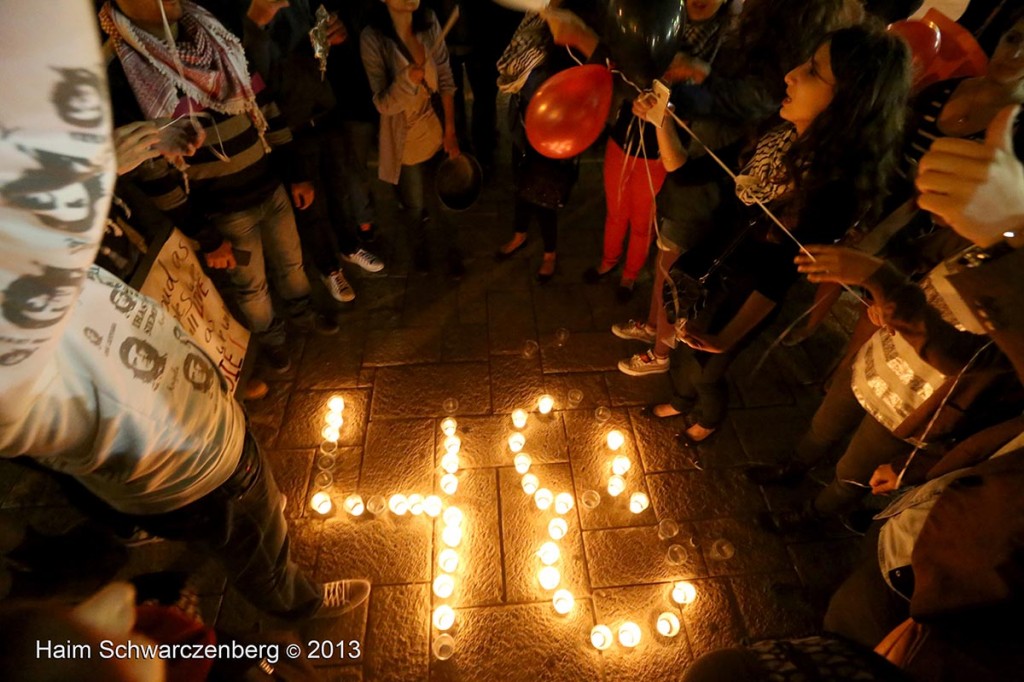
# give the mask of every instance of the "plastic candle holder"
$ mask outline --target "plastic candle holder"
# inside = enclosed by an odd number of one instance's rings
[[[408,500],[404,494],[393,494],[389,500],[388,506],[393,514],[400,516],[405,515],[408,511],[409,507],[408,504]]]
[[[442,420],[441,425],[441,429],[445,436],[452,436],[455,434],[457,427],[457,421],[453,418],[449,417]]]
[[[537,553],[538,556],[543,564],[547,565],[551,565],[558,561],[560,557],[560,551],[558,545],[552,541],[548,541],[543,543]]]
[[[538,488],[534,494],[534,500],[537,507],[542,511],[547,510],[551,505],[553,501],[553,495],[551,491],[546,488]]]
[[[539,484],[539,480],[536,475],[528,473],[522,477],[521,483],[524,491],[527,495],[532,495],[537,491]]]
[[[321,432],[321,436],[324,441],[335,443],[335,445],[340,438],[340,433],[338,429],[330,426],[325,426]]]
[[[614,475],[609,478],[607,489],[608,494],[613,497],[616,497],[622,493],[625,489],[625,480],[620,476]]]
[[[519,453],[523,448],[525,444],[525,438],[522,433],[515,432],[508,437],[508,444],[509,448],[512,453]]]
[[[458,546],[462,539],[462,529],[458,526],[446,526],[442,532],[442,541],[449,547],[453,548]]]
[[[423,511],[430,517],[435,518],[441,514],[442,508],[442,500],[437,495],[430,495],[425,498],[423,502]]]
[[[435,578],[433,582],[433,591],[436,596],[442,599],[446,599],[450,597],[454,591],[455,583],[451,575],[444,573],[442,573]]]
[[[612,472],[616,475],[625,475],[631,468],[631,460],[627,457],[623,455],[619,455],[614,458],[612,462]]]
[[[435,628],[440,631],[445,631],[451,628],[454,623],[455,617],[453,609],[447,605],[439,605],[434,611],[432,620]]]
[[[619,626],[618,633],[618,638],[619,642],[623,647],[632,648],[638,645],[641,639],[641,631],[639,626],[635,623],[628,621]]]
[[[574,597],[568,590],[560,589],[555,592],[552,600],[555,611],[562,615],[568,614],[573,609],[574,603]]]
[[[607,625],[600,624],[593,627],[591,631],[591,642],[594,647],[599,650],[607,650],[612,644],[614,640],[611,630]]]
[[[319,515],[325,515],[329,513],[333,506],[331,498],[329,494],[325,492],[316,492],[311,499],[311,506]]]
[[[440,551],[438,555],[438,565],[444,572],[452,573],[457,569],[459,562],[459,558],[458,553],[453,549],[447,548]]]
[[[327,406],[330,411],[339,413],[343,412],[345,406],[345,402],[343,397],[339,395],[334,395],[327,401]]]
[[[672,601],[680,605],[687,605],[693,603],[696,598],[696,588],[692,583],[685,581],[679,581],[674,584],[671,594]]]
[[[444,474],[440,480],[440,486],[443,492],[448,495],[452,495],[456,493],[458,486],[458,478],[453,474]]]
[[[451,506],[444,511],[442,518],[446,526],[461,526],[464,518],[462,510],[457,507]]]
[[[457,472],[459,468],[460,462],[458,454],[450,451],[441,458],[441,465],[442,469],[449,474],[453,474]]]
[[[539,570],[538,575],[539,582],[542,588],[546,590],[554,590],[558,585],[560,581],[560,573],[554,566],[545,566]]]
[[[575,502],[572,494],[565,492],[558,494],[555,498],[554,502],[556,514],[564,515],[571,511]]]
[[[567,533],[567,524],[565,520],[561,518],[553,518],[548,525],[548,532],[550,537],[555,541],[562,539]]]
[[[670,612],[663,612],[658,618],[657,625],[657,629],[660,634],[665,637],[674,637],[680,632],[680,622],[678,616]]]
[[[325,424],[330,427],[335,429],[339,429],[342,427],[344,420],[340,413],[331,411],[329,411],[325,416]]]
[[[528,416],[525,410],[517,409],[511,413],[511,418],[513,425],[516,429],[520,429],[524,428],[527,422]]]
[[[461,438],[454,435],[444,437],[443,446],[446,453],[457,455],[461,449]]]
[[[644,492],[633,492],[630,497],[630,511],[636,514],[639,514],[646,510],[649,506],[649,498]]]
[[[609,431],[606,438],[608,448],[613,451],[616,451],[621,448],[625,441],[624,435],[618,429],[614,429]]]
[[[538,400],[538,412],[543,415],[550,414],[554,406],[554,401],[553,397],[547,394],[543,394]]]
[[[344,501],[344,507],[347,512],[353,516],[361,516],[365,510],[365,506],[362,497],[358,494],[351,494]]]
[[[532,459],[528,454],[520,453],[514,458],[514,464],[516,472],[520,474],[526,474],[528,471],[532,463]]]
[[[422,495],[418,494],[413,494],[408,497],[409,512],[414,515],[421,515],[424,510],[424,499]]]

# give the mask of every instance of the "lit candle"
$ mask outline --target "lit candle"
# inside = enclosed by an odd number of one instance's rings
[[[440,551],[438,555],[438,565],[444,572],[452,573],[457,569],[459,561],[458,553],[453,549],[447,548]]]
[[[538,401],[538,411],[540,414],[547,415],[552,411],[554,404],[554,400],[552,396],[546,394],[541,396]]]
[[[638,514],[646,510],[649,506],[649,498],[644,492],[633,492],[630,497],[630,509],[633,513]]]
[[[326,515],[332,510],[332,502],[328,493],[324,492],[317,492],[312,497],[311,502],[311,506],[319,515]]]
[[[449,473],[442,476],[440,480],[440,487],[445,494],[452,495],[457,491],[458,485],[458,478],[453,474]]]
[[[430,495],[425,498],[423,502],[423,511],[430,517],[435,518],[441,514],[442,504],[441,498],[435,495]]]
[[[614,475],[609,478],[607,490],[609,495],[613,497],[616,497],[622,493],[625,489],[625,481],[620,475]]]
[[[449,474],[453,474],[458,471],[460,463],[459,457],[457,453],[450,451],[441,458],[441,468]]]
[[[351,494],[344,501],[344,509],[350,514],[354,516],[359,516],[363,514],[365,507],[363,500],[359,494]]]
[[[446,526],[442,532],[442,541],[448,546],[453,548],[458,546],[460,544],[462,537],[462,528],[458,526]]]
[[[521,429],[525,427],[528,416],[525,410],[517,409],[512,412],[511,419],[513,424],[516,429]]]
[[[535,474],[527,473],[522,478],[521,482],[524,492],[528,495],[532,495],[537,491],[539,484],[539,480]]]
[[[556,612],[562,615],[568,614],[573,609],[574,603],[574,597],[568,590],[560,589],[555,592],[553,596],[553,605]]]
[[[321,434],[323,440],[333,443],[337,443],[340,437],[340,433],[338,429],[330,426],[326,426],[322,429]]]
[[[561,540],[567,533],[567,524],[565,520],[561,518],[554,518],[549,522],[548,530],[550,537],[555,540]]]
[[[433,591],[436,596],[443,599],[446,599],[451,596],[454,590],[455,582],[451,575],[445,574],[439,574],[433,582]]]
[[[515,470],[520,474],[526,474],[532,463],[532,458],[527,454],[521,453],[515,456],[514,462]]]
[[[538,573],[538,579],[542,588],[546,590],[554,590],[558,585],[560,581],[560,575],[558,569],[552,566],[544,566]]]
[[[523,448],[525,444],[525,438],[522,433],[514,432],[508,439],[508,445],[511,452],[516,453],[520,452]]]
[[[614,458],[612,462],[612,473],[620,476],[625,474],[631,469],[631,460],[627,457],[623,455],[619,455]]]
[[[571,493],[564,492],[557,495],[554,501],[555,509],[557,513],[563,515],[568,513],[574,507],[574,499]]]
[[[560,558],[560,551],[558,545],[553,542],[549,541],[542,544],[537,554],[543,564],[548,565],[554,564]]]
[[[327,426],[336,429],[340,429],[343,423],[343,419],[340,413],[330,411],[325,416],[325,422]]]
[[[393,494],[389,500],[389,509],[396,515],[401,516],[407,513],[408,509],[408,501],[405,495],[401,494]]]
[[[345,404],[344,398],[339,395],[334,395],[327,401],[327,406],[330,411],[340,413],[344,410]]]
[[[459,454],[461,447],[461,440],[458,436],[450,435],[445,438],[443,442],[443,446],[446,452],[450,454]]]
[[[641,631],[639,626],[635,623],[628,621],[620,626],[618,630],[618,638],[621,645],[628,648],[632,648],[638,645],[641,639]]]
[[[671,594],[672,601],[680,605],[686,605],[692,603],[696,597],[696,588],[692,583],[685,581],[681,581],[674,584]]]
[[[445,631],[451,628],[454,623],[455,617],[453,609],[447,605],[440,605],[435,610],[433,614],[433,626],[440,631]]]
[[[410,513],[417,516],[423,513],[424,509],[424,499],[422,495],[418,494],[413,494],[408,497],[408,505]]]
[[[657,626],[657,630],[662,636],[669,637],[674,637],[680,632],[680,622],[676,614],[669,612],[664,612],[658,617]]]
[[[593,627],[591,631],[591,642],[594,647],[599,650],[607,650],[613,642],[613,638],[611,630],[607,625],[600,624]]]
[[[451,506],[444,511],[443,520],[446,526],[461,526],[464,516],[462,510],[457,507]]]
[[[455,434],[457,427],[457,421],[450,417],[443,419],[441,425],[441,429],[443,433],[447,436],[452,436]]]
[[[624,436],[621,431],[614,429],[607,433],[607,445],[609,449],[615,451],[621,448],[625,440]]]
[[[537,507],[543,511],[548,509],[551,505],[553,501],[553,495],[551,491],[546,488],[540,488],[535,491],[534,500]]]

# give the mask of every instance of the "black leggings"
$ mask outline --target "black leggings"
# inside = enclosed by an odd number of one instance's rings
[[[545,253],[555,253],[557,246],[557,209],[546,208],[525,201],[516,197],[514,211],[514,228],[517,233],[525,234],[528,230],[531,218],[535,218],[541,232]]]

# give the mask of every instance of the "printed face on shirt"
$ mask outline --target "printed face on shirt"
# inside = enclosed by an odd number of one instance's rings
[[[135,337],[128,337],[122,344],[119,351],[119,356],[124,366],[131,370],[134,377],[141,380],[145,383],[151,383],[162,375],[166,364],[166,355],[160,355],[153,346],[143,339]]]
[[[28,329],[40,329],[54,325],[64,317],[74,300],[82,281],[83,271],[55,268],[47,266],[41,275],[27,275],[14,280],[4,292],[3,302],[0,306],[5,318],[14,325]]]
[[[11,206],[31,211],[44,225],[69,232],[85,232],[91,228],[96,217],[95,203],[103,194],[101,176],[91,171],[86,161],[46,151],[21,148],[25,152],[41,163],[41,168],[28,169],[17,179],[0,188],[0,194]]]
[[[697,23],[706,21],[714,17],[722,6],[725,4],[725,0],[687,0],[686,5],[687,18],[692,22]]]
[[[828,107],[834,97],[835,77],[831,70],[830,43],[826,42],[820,46],[810,60],[789,72],[785,77],[787,97],[783,101],[780,113],[781,118],[794,124],[798,130],[806,130],[818,115]]]
[[[136,307],[136,300],[134,296],[123,288],[118,288],[111,291],[110,298],[111,302],[117,310],[123,313],[129,313]]]
[[[101,82],[96,75],[85,69],[60,69],[63,79],[55,85],[51,100],[55,105],[59,115],[66,123],[85,128],[92,128],[101,125],[104,120],[104,96],[101,90]]]
[[[988,67],[988,76],[999,83],[1010,84],[1024,79],[1024,19],[1016,23],[1010,30],[1004,33],[993,55]]]
[[[205,392],[212,387],[214,379],[214,370],[206,359],[190,352],[186,357],[183,369],[183,373],[187,381],[191,384],[198,390]]]

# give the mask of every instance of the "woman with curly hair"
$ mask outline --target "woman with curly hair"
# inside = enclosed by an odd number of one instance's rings
[[[909,87],[909,52],[904,42],[879,30],[859,26],[839,30],[825,37],[810,59],[785,75],[786,96],[778,113],[785,122],[760,138],[755,151],[736,179],[733,228],[717,230],[714,237],[682,256],[672,277],[678,291],[665,302],[675,320],[678,344],[671,357],[672,402],[653,407],[654,416],[691,415],[692,425],[678,435],[682,444],[699,444],[715,433],[725,415],[727,401],[726,370],[777,309],[797,273],[792,259],[798,252],[797,239],[806,244],[831,243],[861,221],[869,221],[878,214],[897,160]],[[697,310],[680,303],[679,286],[703,280],[705,306]],[[785,227],[785,231],[764,215],[754,204],[766,205]],[[638,110],[650,105],[640,99]]]

